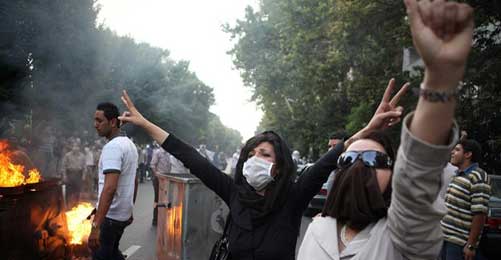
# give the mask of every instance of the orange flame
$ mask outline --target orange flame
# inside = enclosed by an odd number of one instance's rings
[[[9,150],[9,143],[5,140],[0,140],[0,187],[13,187],[22,185],[30,183],[36,183],[41,180],[40,173],[35,169],[31,169],[29,172],[29,178],[25,180],[25,176],[23,175],[24,167],[25,166],[12,163],[12,151]]]
[[[91,224],[90,220],[85,219],[92,211],[94,207],[89,203],[81,203],[74,207],[69,211],[66,212],[66,216],[68,229],[70,234],[70,244],[74,244],[81,245],[83,241],[87,239],[91,231]]]
[[[36,183],[40,182],[41,178],[39,171],[36,169],[31,169],[28,174],[29,174],[29,177],[26,181],[27,184]]]

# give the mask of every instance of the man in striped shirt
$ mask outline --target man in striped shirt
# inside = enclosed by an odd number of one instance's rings
[[[476,251],[488,210],[488,203],[490,196],[491,190],[489,177],[485,171],[480,168],[478,164],[482,155],[482,151],[478,142],[470,139],[466,139],[459,142],[452,151],[451,158],[451,163],[458,168],[456,174],[452,179],[448,187],[445,202],[447,209],[447,213],[441,222],[444,235],[444,244],[442,254],[442,260],[461,259],[483,259],[479,252]]]

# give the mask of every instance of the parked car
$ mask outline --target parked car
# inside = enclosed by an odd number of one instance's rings
[[[325,202],[327,198],[328,190],[328,182],[324,183],[320,191],[314,197],[310,202],[307,209],[304,213],[305,216],[312,217],[316,215],[321,212],[324,206]]]
[[[485,222],[482,238],[480,244],[480,249],[481,251],[487,259],[500,259],[501,253],[501,185],[501,176],[495,175],[490,175],[491,183],[491,195],[489,203],[489,210],[486,223]]]
[[[312,217],[316,215],[322,211],[324,205],[327,198],[328,190],[328,182],[324,183],[320,191],[314,197],[310,202],[307,209],[305,210],[304,215],[308,217]],[[298,177],[309,167],[314,164],[312,163],[307,163],[309,164],[305,164],[300,171],[298,166]]]

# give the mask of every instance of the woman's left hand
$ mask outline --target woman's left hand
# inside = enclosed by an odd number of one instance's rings
[[[381,101],[375,113],[366,127],[371,130],[383,130],[388,128],[397,124],[401,121],[401,116],[403,111],[403,107],[398,105],[398,103],[408,90],[410,83],[404,84],[393,98],[391,98],[395,83],[395,79],[391,79],[388,84]]]

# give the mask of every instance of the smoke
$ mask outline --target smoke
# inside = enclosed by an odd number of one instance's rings
[[[2,19],[0,26],[0,98],[0,137],[16,136],[18,140],[27,139],[31,149],[42,149],[51,139],[50,135],[55,135],[57,141],[72,136],[90,140],[98,138],[93,125],[93,118],[97,104],[103,102],[114,102],[122,112],[124,108],[120,99],[121,90],[126,89],[143,115],[168,131],[191,143],[195,143],[202,137],[219,144],[222,150],[233,151],[240,143],[241,137],[223,126],[208,110],[214,101],[213,89],[201,82],[189,68],[189,62],[172,60],[167,50],[136,42],[129,37],[122,37],[101,25],[96,24],[96,18],[99,11],[94,0],[57,0],[45,1],[23,0],[19,1],[3,1],[0,5],[0,15]],[[139,143],[144,143],[152,140],[142,131],[130,125],[122,128]]]
[[[0,129],[2,135],[7,135],[17,131],[12,129],[14,125],[29,125],[33,132],[39,133],[49,125],[67,135],[72,135],[84,131],[93,131],[93,115],[97,104],[106,101],[121,105],[119,97],[122,88],[131,88],[144,87],[145,84],[138,83],[139,69],[148,68],[147,64],[142,68],[136,65],[138,57],[134,50],[138,45],[131,39],[118,37],[110,31],[96,26],[97,9],[93,0],[56,0],[51,2],[29,1],[3,1],[0,5],[0,14],[2,18],[0,44],[0,106],[2,118]],[[127,55],[134,56],[127,62]],[[169,53],[154,50],[164,55]],[[150,102],[145,98],[145,105]],[[159,55],[157,60],[163,57]]]

